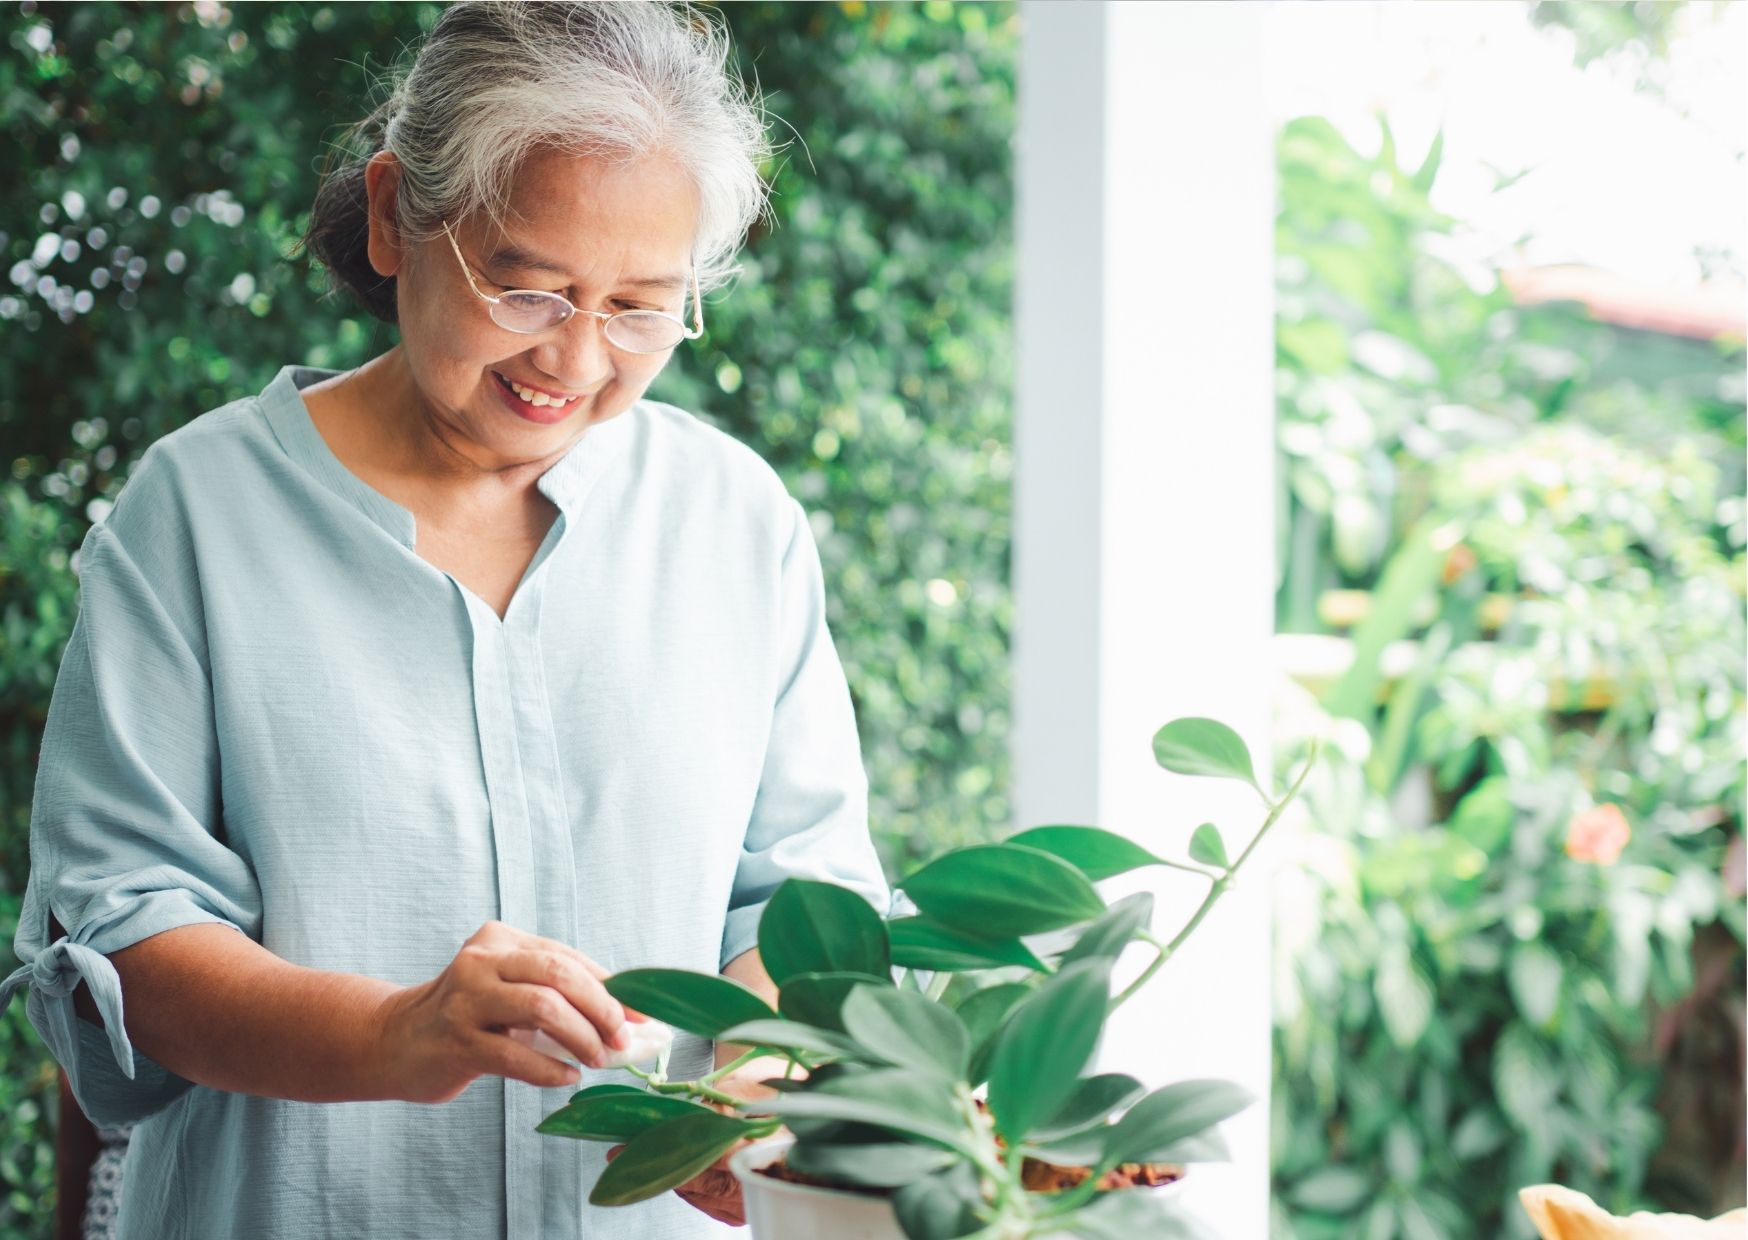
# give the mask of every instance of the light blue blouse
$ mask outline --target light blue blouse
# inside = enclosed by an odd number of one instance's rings
[[[415,554],[415,517],[351,473],[318,432],[298,391],[336,371],[286,365],[262,392],[204,414],[151,446],[79,552],[80,608],[54,689],[32,804],[30,875],[15,947],[22,966],[0,986],[0,1006],[28,984],[28,1014],[96,1123],[134,1123],[118,1223],[121,1240],[502,1237],[694,1238],[746,1234],[713,1221],[674,1194],[610,1211],[586,1203],[607,1147],[535,1133],[571,1094],[486,1075],[444,1106],[396,1102],[309,1103],[214,1090],[171,1074],[129,1044],[113,951],[195,922],[227,924],[295,964],[415,984],[436,976],[473,932],[491,918],[574,945],[610,969],[659,965],[712,972],[754,945],[762,903],[791,874],[851,884],[884,913],[891,901],[867,828],[867,786],[848,689],[826,625],[821,564],[805,511],[753,450],[678,408],[648,399],[592,429],[536,483],[560,512],[501,617],[453,577]],[[711,1044],[682,1034],[670,1072],[708,1071]],[[82,980],[91,988],[105,1027],[76,1018],[71,993]],[[69,933],[50,943],[50,911]],[[585,1071],[583,1084],[630,1077]]]

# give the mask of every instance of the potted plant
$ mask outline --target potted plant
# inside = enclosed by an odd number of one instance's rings
[[[687,971],[641,967],[613,975],[606,987],[618,1000],[657,1021],[749,1049],[744,1057],[694,1081],[669,1081],[663,1052],[650,1070],[629,1066],[642,1084],[601,1084],[582,1089],[539,1125],[542,1133],[625,1145],[589,1195],[594,1205],[634,1204],[686,1182],[740,1144],[732,1160],[756,1240],[812,1240],[825,1235],[890,1240],[1192,1234],[1187,1219],[1159,1199],[1187,1164],[1229,1156],[1216,1125],[1253,1101],[1240,1086],[1217,1080],[1179,1082],[1151,1092],[1124,1073],[1085,1074],[1109,1016],[1151,979],[1206,915],[1303,784],[1305,772],[1278,802],[1258,782],[1242,738],[1218,721],[1190,716],[1163,726],[1152,741],[1158,762],[1173,773],[1241,779],[1263,796],[1268,817],[1242,852],[1230,861],[1218,828],[1204,823],[1191,836],[1191,865],[1165,860],[1123,836],[1088,826],[1041,826],[992,844],[950,850],[897,883],[921,912],[884,921],[854,890],[795,878],[778,888],[760,919],[758,947],[779,992],[777,1007],[731,978]],[[1152,896],[1141,892],[1106,906],[1094,883],[1149,864],[1191,870],[1210,882],[1201,905],[1170,942],[1151,933]],[[767,1098],[740,1100],[713,1088],[721,1077],[755,1056],[781,1056],[789,1067]],[[1142,974],[1113,997],[1109,978],[1118,955],[1137,940],[1158,953]]]

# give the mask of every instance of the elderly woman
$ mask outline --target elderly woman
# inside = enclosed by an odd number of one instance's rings
[[[762,126],[728,74],[722,33],[686,9],[655,3],[487,3],[449,7],[362,133],[368,144],[321,186],[306,246],[399,342],[346,374],[288,364],[261,392],[208,412],[151,447],[80,551],[81,608],[54,690],[33,802],[31,877],[4,999],[28,984],[30,1014],[96,1124],[132,1124],[117,1234],[132,1238],[707,1237],[739,1221],[738,1198],[720,1169],[665,1197],[605,1212],[585,1200],[603,1165],[600,1147],[535,1132],[626,1036],[626,1015],[601,980],[632,965],[717,970],[769,995],[755,940],[762,903],[792,874],[851,884],[884,911],[889,895],[866,829],[866,786],[850,699],[825,621],[821,565],[804,511],[755,452],[680,409],[642,396],[677,347],[705,331],[703,304],[761,205]],[[680,1035],[669,1075],[700,1076],[734,1052]],[[726,1083],[755,1093],[757,1067]]]

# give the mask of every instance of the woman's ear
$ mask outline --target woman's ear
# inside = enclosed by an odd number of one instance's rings
[[[368,200],[368,235],[367,254],[373,269],[383,277],[394,276],[398,271],[405,257],[395,216],[395,205],[401,171],[397,158],[390,152],[382,151],[371,157],[364,169],[365,186]]]

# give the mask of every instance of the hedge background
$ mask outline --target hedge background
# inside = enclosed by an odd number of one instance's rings
[[[1325,121],[1306,116],[1280,132],[1278,384],[1282,631],[1328,632],[1321,601],[1333,586],[1376,592],[1355,673],[1313,702],[1288,703],[1275,757],[1290,769],[1304,728],[1342,737],[1308,794],[1320,827],[1285,878],[1277,955],[1276,1234],[1288,1237],[1522,1234],[1509,1193],[1539,1178],[1577,1183],[1618,1208],[1722,1209],[1740,1194],[1742,1117],[1709,1082],[1741,1072],[1744,518],[1742,344],[1677,341],[1595,325],[1569,307],[1513,308],[1502,294],[1473,292],[1438,258],[1437,239],[1460,225],[1429,208],[1438,154],[1357,151]],[[651,391],[716,422],[770,459],[812,514],[872,785],[872,820],[887,866],[1006,826],[1012,119],[1017,28],[1011,4],[861,3],[725,5],[741,65],[793,141],[773,164],[775,227],[751,237],[740,282],[712,298],[709,336],[678,355]],[[39,734],[78,595],[71,554],[147,444],[206,410],[259,388],[286,362],[348,368],[392,345],[394,331],[319,296],[321,283],[285,261],[330,142],[366,108],[367,81],[438,14],[439,5],[24,4],[0,18],[0,124],[22,171],[0,184],[1,318],[0,445],[0,969],[10,969]],[[0,1238],[46,1236],[52,1207],[54,1070],[17,1002],[0,1015]],[[1571,27],[1580,59],[1663,47],[1673,5],[1528,4],[1528,20]],[[1561,851],[1566,825],[1597,802],[1624,808],[1635,834],[1619,866],[1587,866]],[[1572,710],[1539,690],[1611,671],[1612,700]],[[1391,636],[1424,642],[1416,674],[1384,685],[1376,655]],[[1418,532],[1428,513],[1461,526],[1466,554],[1440,565]],[[1532,596],[1503,630],[1478,619],[1486,594]]]
[[[689,409],[749,443],[778,469],[812,515],[826,574],[831,624],[854,696],[872,788],[871,819],[889,869],[923,849],[993,834],[1006,824],[1011,131],[1017,34],[1011,4],[724,5],[743,75],[760,84],[784,150],[770,169],[775,227],[751,237],[741,280],[711,297],[708,337],[678,353],[649,394]],[[441,12],[438,4],[22,4],[0,19],[0,129],[19,173],[0,182],[0,248],[10,275],[0,294],[6,362],[0,374],[0,625],[0,969],[6,969],[27,871],[29,795],[52,683],[77,604],[72,554],[148,444],[206,410],[260,389],[284,363],[350,368],[394,344],[395,331],[320,295],[321,282],[283,258],[300,230],[328,145],[365,110],[368,81]],[[0,1019],[0,1237],[44,1236],[52,1213],[54,1071],[17,998]]]

